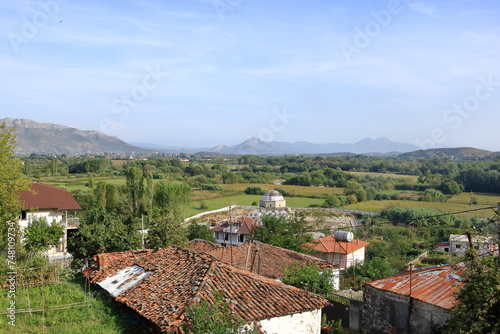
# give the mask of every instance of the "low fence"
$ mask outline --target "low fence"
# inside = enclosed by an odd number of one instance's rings
[[[206,211],[184,219],[185,223],[193,219],[197,219],[210,214],[222,212],[227,212],[231,208],[240,209],[244,209],[251,210],[258,209],[261,207],[255,206],[236,205],[232,207],[226,207],[214,210]],[[368,216],[380,216],[379,213],[360,211],[361,210],[340,209],[334,208],[321,208],[322,210],[334,212],[345,212],[357,215]],[[304,211],[318,209],[316,208],[295,208],[294,206],[293,210],[300,210]]]

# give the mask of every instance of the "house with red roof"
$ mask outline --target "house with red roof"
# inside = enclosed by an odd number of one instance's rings
[[[329,235],[314,240],[303,245],[310,249],[312,255],[337,265],[342,269],[346,269],[356,264],[364,262],[365,256],[365,247],[370,243],[363,241],[350,238],[336,238],[335,235]],[[343,232],[352,234],[351,232]]]
[[[19,197],[23,208],[20,218],[19,223],[22,229],[27,227],[32,220],[44,219],[49,223],[59,223],[63,225],[65,233],[60,244],[49,251],[48,254],[61,253],[67,252],[66,245],[68,230],[78,229],[78,219],[70,216],[77,210],[83,209],[74,198],[69,191],[42,183],[35,182],[30,186],[30,190],[22,192]]]
[[[462,263],[455,266],[447,265],[414,270],[406,270],[388,277],[365,283],[364,288],[364,303],[362,313],[362,328],[365,333],[408,333],[431,334],[434,328],[443,325],[451,315],[451,310],[457,303],[455,293],[464,285],[464,280],[461,276],[465,269]]]
[[[245,243],[249,241],[252,233],[253,228],[258,224],[253,218],[246,216],[242,216],[235,219],[221,222],[220,224],[210,229],[214,232],[215,239],[218,243],[228,245],[239,245]]]
[[[193,300],[207,300],[213,304],[216,294],[221,293],[225,300],[230,300],[236,313],[249,324],[258,321],[262,326],[261,330],[270,333],[308,333],[319,334],[321,330],[321,309],[331,304],[328,300],[320,296],[224,263],[207,254],[193,252],[175,245],[157,250],[136,250],[121,252],[100,254],[95,257],[97,265],[84,270],[84,275],[93,283],[97,284],[110,293],[115,300],[129,308],[146,320],[156,332],[178,334],[183,333],[181,326],[186,319],[184,312]]]

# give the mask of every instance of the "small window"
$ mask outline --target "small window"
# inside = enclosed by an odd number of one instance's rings
[[[27,218],[27,212],[26,211],[22,211],[21,216],[21,220],[26,220]]]
[[[244,242],[244,236],[240,234],[239,236],[238,234],[238,242]]]
[[[447,247],[445,247],[444,250],[445,252],[449,252],[449,248]]]
[[[456,244],[456,249],[460,249],[461,247],[461,245],[460,244]]]

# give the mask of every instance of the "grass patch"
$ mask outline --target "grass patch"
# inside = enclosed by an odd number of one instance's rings
[[[83,276],[79,275],[77,278],[64,280],[59,285],[47,285],[26,289],[18,287],[15,298],[16,304],[16,309],[43,309],[45,312],[20,313],[16,314],[15,326],[1,324],[10,333],[36,333],[73,334],[87,333],[91,334],[100,333],[110,334],[129,333],[149,333],[143,322],[126,308],[121,306],[104,291],[99,287],[90,288],[90,296],[85,293]],[[9,301],[7,291],[3,290],[0,296],[0,305],[8,305]],[[87,303],[91,306],[71,307],[60,309],[50,309],[74,303]],[[7,321],[7,316],[2,314],[2,322]]]
[[[395,208],[398,207],[407,209],[418,208],[429,208],[449,213],[458,212],[474,209],[478,209],[482,207],[496,205],[496,202],[489,204],[485,203],[471,206],[467,203],[463,203],[451,201],[445,202],[429,202],[419,201],[397,200],[387,200],[385,201],[369,201],[352,204],[344,207],[344,208],[372,212],[377,212],[379,213],[385,209]],[[477,211],[460,214],[456,216],[464,219],[479,218],[491,218],[492,214],[492,210],[480,210],[482,211]],[[500,199],[500,196],[492,196],[495,197]]]

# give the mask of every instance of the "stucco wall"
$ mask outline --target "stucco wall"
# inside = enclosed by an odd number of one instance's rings
[[[27,227],[29,222],[33,220],[45,218],[48,223],[52,223],[54,220],[58,223],[62,221],[63,215],[61,211],[57,210],[49,210],[47,211],[31,212],[27,212],[26,215],[26,219],[22,220],[19,221],[20,227],[23,228]]]
[[[262,329],[266,331],[269,334],[293,334],[297,333],[304,334],[320,334],[321,328],[321,310],[312,310],[314,311],[300,313],[264,320],[260,322]]]
[[[365,284],[364,295],[364,304],[362,314],[362,333],[371,334],[387,333],[416,334],[431,334],[433,326],[439,326],[443,325],[450,315],[449,311],[444,309],[412,298],[410,303],[410,297],[397,294],[382,290],[377,289]]]

